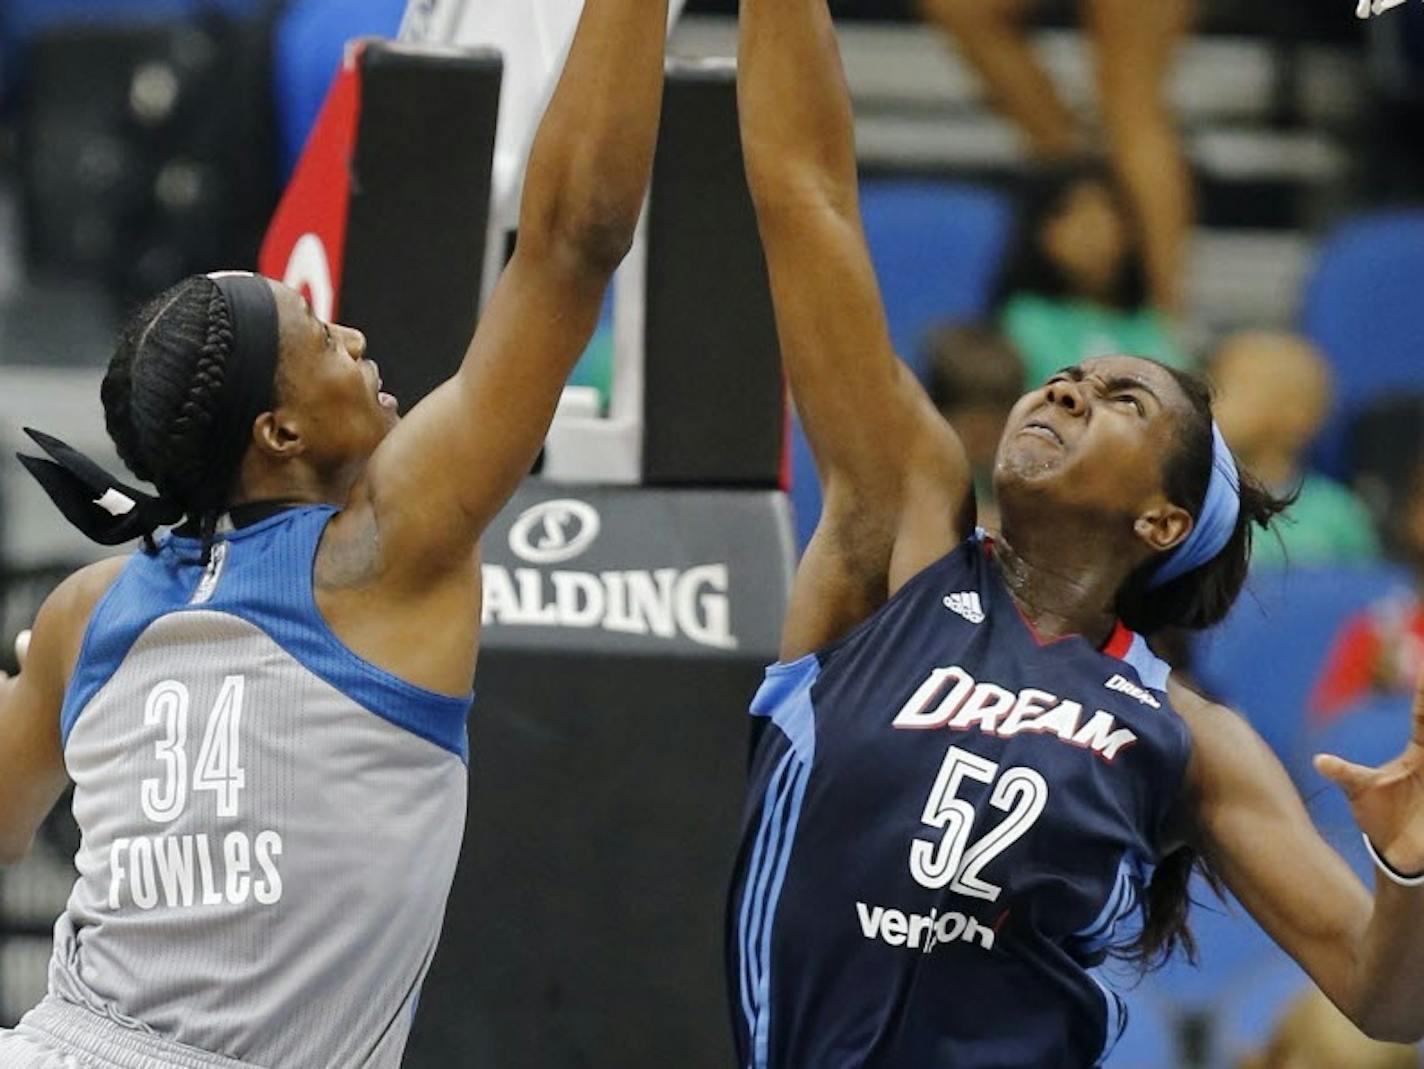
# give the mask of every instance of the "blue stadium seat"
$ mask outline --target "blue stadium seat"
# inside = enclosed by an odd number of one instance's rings
[[[1168,1005],[1150,989],[1150,980],[1123,992],[1129,1010],[1127,1028],[1103,1063],[1104,1069],[1163,1069],[1176,1063],[1174,1032],[1174,1018]]]
[[[886,308],[892,340],[898,352],[924,377],[920,348],[928,329],[940,321],[974,321],[985,315],[1012,225],[1012,209],[1003,195],[982,187],[924,180],[882,179],[864,181],[861,190],[861,206],[867,238]]]
[[[1388,695],[1370,700],[1342,715],[1322,730],[1309,735],[1306,740],[1308,754],[1327,752],[1361,764],[1376,766],[1392,760],[1402,752],[1410,734],[1412,697],[1408,695]],[[1372,866],[1346,796],[1338,787],[1312,770],[1301,781],[1308,810],[1322,834],[1346,859],[1367,884],[1372,884]]]
[[[1294,568],[1254,574],[1232,614],[1220,625],[1197,639],[1194,671],[1214,697],[1245,715],[1301,783],[1307,702],[1338,631],[1345,620],[1409,579],[1402,572],[1387,566],[1311,570]]]
[[[1194,879],[1191,890],[1193,902],[1190,921],[1199,949],[1199,965],[1190,965],[1180,953],[1162,968],[1136,981],[1116,984],[1129,1006],[1129,1027],[1104,1065],[1109,1069],[1160,1069],[1188,1062],[1191,1050],[1203,1057],[1198,1064],[1216,1066],[1223,1039],[1220,1022],[1261,962],[1274,960],[1281,953],[1237,902],[1222,903],[1202,880]]]
[[[1274,945],[1263,951],[1251,967],[1239,976],[1224,1000],[1217,1021],[1218,1038],[1217,1049],[1228,1065],[1237,1065],[1245,1057],[1262,1049],[1270,1039],[1280,1019],[1295,1001],[1311,984],[1309,977],[1288,955]]]
[[[945,182],[881,179],[862,183],[861,204],[867,239],[883,296],[893,345],[922,379],[925,373],[919,346],[930,327],[941,321],[973,321],[984,317],[1011,225],[1011,210],[1004,196],[980,187]],[[799,547],[804,548],[820,516],[821,494],[808,447],[798,423],[792,430],[792,497]]]
[[[405,0],[295,0],[284,12],[274,34],[273,75],[283,173],[288,176],[295,166],[341,62],[346,42],[360,36],[395,37],[405,8]]]
[[[1192,965],[1180,954],[1151,976],[1150,983],[1157,997],[1165,999],[1179,1013],[1216,1011],[1229,987],[1260,954],[1273,946],[1270,939],[1235,899],[1229,895],[1224,903],[1201,877],[1194,877],[1190,889],[1192,904],[1189,923],[1198,947],[1198,965]]]
[[[1337,229],[1325,243],[1303,293],[1301,328],[1322,349],[1336,370],[1336,410],[1315,448],[1319,466],[1339,477],[1348,477],[1344,432],[1350,417],[1366,402],[1396,388],[1424,389],[1424,304],[1418,297],[1419,280],[1424,277],[1424,211],[1406,210],[1365,215]]]

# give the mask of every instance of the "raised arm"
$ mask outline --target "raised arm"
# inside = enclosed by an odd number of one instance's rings
[[[356,496],[367,495],[373,507],[384,557],[395,567],[421,568],[420,561],[467,560],[475,540],[529,471],[545,437],[566,378],[591,338],[609,279],[630,246],[649,182],[661,101],[668,0],[587,0],[563,73],[534,142],[524,188],[516,250],[496,287],[458,373],[413,409],[376,452]]]
[[[826,0],[742,0],[739,57],[739,110],[747,173],[769,269],[782,355],[796,407],[808,437],[825,492],[822,519],[797,576],[783,641],[783,657],[796,657],[835,638],[873,611],[893,590],[964,537],[972,521],[972,491],[964,449],[894,352],[861,223],[850,101]]]
[[[1236,714],[1181,691],[1171,697],[1191,728],[1195,743],[1191,777],[1196,793],[1197,843],[1222,879],[1264,929],[1300,964],[1326,995],[1364,1032],[1382,1041],[1415,1042],[1424,1036],[1424,887],[1405,887],[1377,873],[1373,898],[1336,851],[1319,835],[1287,774],[1259,736]],[[1362,768],[1333,757],[1317,758],[1317,767],[1348,792],[1358,822],[1394,866],[1411,874],[1424,871],[1424,701],[1417,700],[1412,740],[1401,757],[1380,769]]]

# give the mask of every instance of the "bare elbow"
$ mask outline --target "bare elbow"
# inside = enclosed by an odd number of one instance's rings
[[[809,216],[824,218],[851,219],[859,212],[854,186],[844,186],[822,170],[801,166],[775,165],[768,168],[748,169],[749,187],[756,215],[763,228],[783,222],[797,227]]]
[[[1361,1029],[1368,1037],[1378,1042],[1411,1046],[1424,1040],[1424,1021],[1397,1021]]]
[[[1412,1045],[1424,1040],[1424,1019],[1417,1011],[1407,1014],[1393,1011],[1376,1003],[1368,1008],[1362,1009],[1351,1015],[1352,1022],[1367,1037],[1381,1043]]]
[[[631,215],[617,210],[593,209],[580,213],[563,226],[559,235],[561,245],[591,270],[610,275],[621,263],[632,248],[637,224],[637,212]]]
[[[637,224],[637,215],[608,208],[594,206],[584,209],[552,211],[542,217],[522,219],[519,231],[519,250],[523,254],[544,260],[557,260],[590,277],[611,276],[632,247]]]
[[[1403,1028],[1381,1035],[1373,1036],[1377,1041],[1408,1046],[1415,1046],[1424,1040],[1424,1026],[1416,1024],[1408,1028]]]

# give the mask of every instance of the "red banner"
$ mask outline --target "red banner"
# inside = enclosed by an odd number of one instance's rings
[[[360,44],[350,49],[327,97],[291,181],[272,219],[259,256],[260,273],[281,280],[307,297],[319,318],[330,320],[339,315],[341,286],[349,208],[351,173],[361,102],[360,73]]]

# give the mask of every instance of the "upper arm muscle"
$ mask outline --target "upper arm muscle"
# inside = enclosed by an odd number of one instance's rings
[[[794,657],[824,646],[866,618],[894,591],[963,538],[973,522],[972,487],[964,448],[908,368],[894,354],[869,253],[855,209],[809,193],[798,208],[761,211],[780,342],[791,389],[824,489],[821,520],[798,571],[783,636],[782,656]]]
[[[923,436],[908,447],[917,453],[903,459],[901,468],[886,473],[897,484],[892,498],[883,487],[863,494],[852,480],[827,479],[821,519],[797,571],[782,639],[782,659],[793,659],[838,639],[867,618],[916,575],[960,543],[974,524],[974,499],[961,484],[962,448],[906,369],[907,388],[916,391],[924,408]]]
[[[912,375],[894,354],[870,255],[856,214],[813,202],[802,208],[762,222],[780,343],[794,399],[823,481],[849,483],[859,499],[897,500],[909,465],[926,462],[949,463],[966,483],[946,489],[946,495],[965,489],[968,474],[962,451]],[[924,449],[925,439],[937,439],[938,450]]]
[[[378,448],[353,496],[353,506],[368,502],[377,526],[381,570],[442,574],[450,567],[466,567],[473,543],[531,468],[543,442],[569,370],[585,346],[596,323],[607,277],[582,265],[574,255],[555,249],[517,252],[500,281],[458,373],[419,403]]]
[[[0,859],[11,861],[24,854],[36,830],[63,791],[67,781],[60,735],[60,714],[68,681],[78,656],[88,619],[95,604],[113,581],[124,562],[122,558],[104,561],[75,573],[49,596],[37,617],[24,670],[0,690]]]
[[[1256,733],[1236,714],[1191,696],[1181,700],[1175,693],[1172,700],[1193,729],[1194,747],[1191,777],[1197,796],[1196,821],[1201,849],[1224,882],[1280,946],[1299,962],[1326,994],[1339,1003],[1346,998],[1354,964],[1353,949],[1370,916],[1372,898],[1338,853],[1321,838],[1283,767]]]

